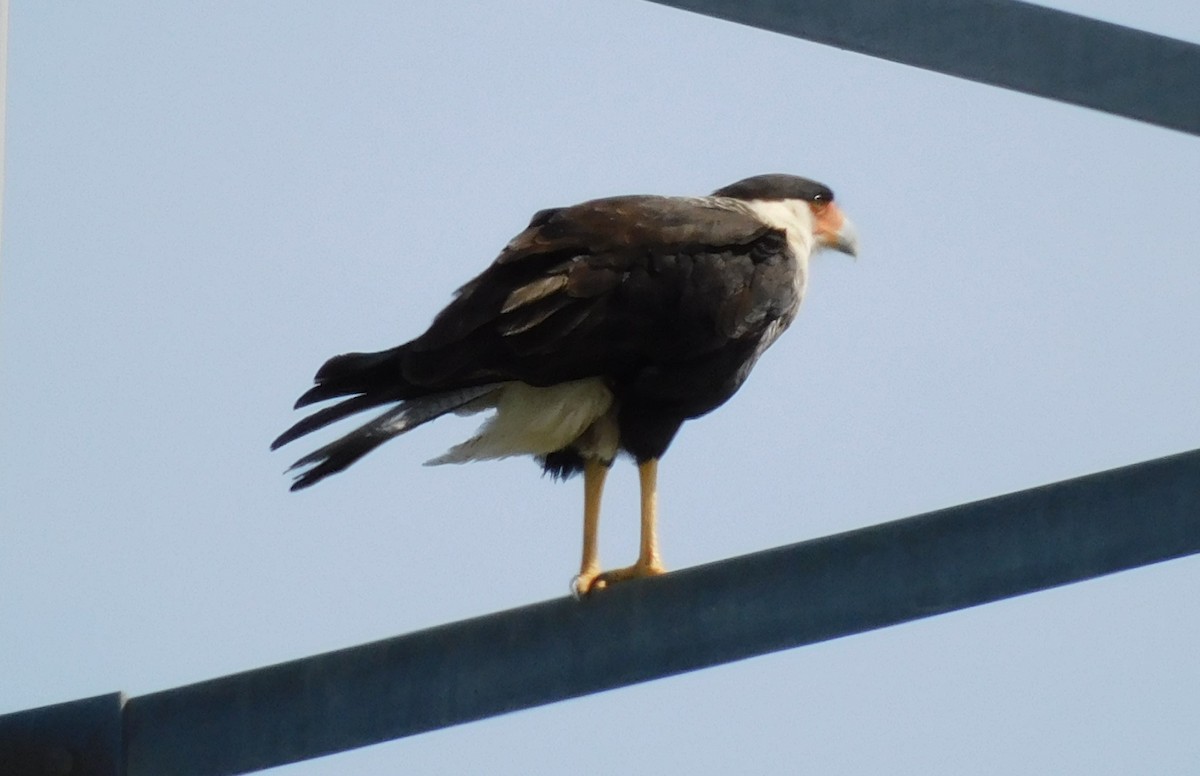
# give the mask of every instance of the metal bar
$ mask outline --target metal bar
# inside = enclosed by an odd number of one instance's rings
[[[653,0],[654,2],[930,70],[1095,109],[1200,136],[1200,46],[1190,43],[1015,0]]]
[[[218,776],[243,773],[928,616],[1200,552],[1200,452],[1196,451],[915,517],[620,585],[581,602],[565,598],[131,699],[124,708],[128,776]]]
[[[122,751],[122,705],[125,699],[119,692],[0,716],[0,773],[4,776],[120,776],[124,773]]]

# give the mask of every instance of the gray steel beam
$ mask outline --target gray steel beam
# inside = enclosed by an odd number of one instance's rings
[[[125,699],[119,692],[0,716],[0,776],[121,776],[124,772],[122,749],[122,705]]]
[[[564,598],[134,698],[112,696],[0,716],[0,773],[118,775],[117,753],[124,749],[127,776],[216,776],[245,773],[487,717],[925,617],[1200,552],[1200,452],[1196,451],[622,585],[581,601]],[[10,770],[16,755],[34,771]],[[114,733],[123,720],[123,741]]]
[[[1200,136],[1200,46],[1170,38],[1014,0],[652,0],[659,3],[938,72],[1095,109]]]
[[[128,776],[214,776],[247,772],[963,608],[1200,551],[1200,450],[1117,470],[621,585],[581,602],[565,598],[131,699],[124,709]]]

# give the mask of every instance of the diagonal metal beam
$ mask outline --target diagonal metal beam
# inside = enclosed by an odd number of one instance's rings
[[[130,699],[115,695],[0,716],[0,759],[9,753],[40,773],[41,764],[70,763],[95,776],[221,776],[245,773],[491,716],[917,619],[1200,552],[1200,449],[1196,451],[622,585],[582,601],[560,599]]]
[[[1091,108],[1200,136],[1200,45],[1014,0],[652,0],[658,3],[930,70]]]

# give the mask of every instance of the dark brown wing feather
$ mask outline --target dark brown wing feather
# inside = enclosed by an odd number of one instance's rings
[[[596,375],[627,384],[635,381],[652,393],[693,394],[699,412],[716,405],[735,389],[752,362],[759,338],[773,320],[792,315],[798,302],[791,279],[795,269],[783,235],[747,214],[713,206],[700,199],[637,196],[604,199],[538,213],[485,271],[462,287],[421,337],[385,352],[344,354],[330,359],[317,374],[315,385],[296,402],[298,407],[338,397],[354,397],[303,420],[277,440],[277,445],[370,407],[514,379],[542,386]]]
[[[573,269],[573,260],[587,256],[590,269],[626,272],[630,263],[649,254],[748,245],[769,229],[748,214],[702,204],[703,200],[650,196],[629,196],[595,200],[571,207],[539,211],[522,233],[513,238],[489,268],[459,289],[455,300],[436,318],[428,331],[412,344],[417,349],[431,349],[453,342],[493,319],[509,295],[526,284]],[[586,296],[589,289],[580,269],[574,269],[575,292]]]
[[[410,381],[437,389],[509,378],[545,385],[588,376],[621,374],[650,361],[682,361],[719,348],[731,339],[747,337],[796,303],[788,269],[773,273],[771,268],[787,262],[784,237],[747,214],[704,204],[703,200],[656,197],[619,197],[539,213],[487,270],[461,288],[455,300],[437,317],[427,332],[407,346],[404,373]]]
[[[539,213],[484,272],[462,287],[421,337],[385,352],[344,354],[330,359],[317,373],[314,386],[297,401],[298,407],[338,397],[351,397],[302,419],[275,441],[273,448],[370,407],[399,403],[395,408],[297,463],[313,467],[299,476],[293,488],[305,487],[347,466],[389,438],[460,406],[508,379],[543,386],[586,377],[605,377],[621,402],[621,445],[640,459],[661,455],[683,420],[712,410],[736,391],[761,351],[764,334],[793,317],[799,302],[794,281],[796,264],[783,235],[747,214],[705,204],[704,200],[622,196]],[[563,460],[545,464],[560,475],[578,469],[582,462],[565,451]]]

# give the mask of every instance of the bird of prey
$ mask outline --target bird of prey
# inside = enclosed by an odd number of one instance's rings
[[[336,355],[319,368],[314,385],[296,401],[297,408],[340,397],[340,401],[302,419],[273,441],[272,450],[326,425],[370,408],[392,405],[371,421],[295,462],[295,491],[344,469],[386,441],[442,415],[495,411],[474,436],[427,463],[438,465],[529,454],[555,479],[584,474],[583,557],[573,588],[581,596],[622,580],[664,573],[656,535],[656,479],[658,463],[684,421],[702,416],[726,402],[741,386],[759,357],[794,320],[807,284],[810,254],[825,247],[856,255],[854,230],[826,185],[792,175],[770,174],[745,178],[704,197],[616,196],[540,211],[483,272],[465,284],[421,336],[387,351]],[[627,453],[638,465],[641,494],[640,552],[633,566],[601,572],[596,535],[605,476],[619,452]]]

